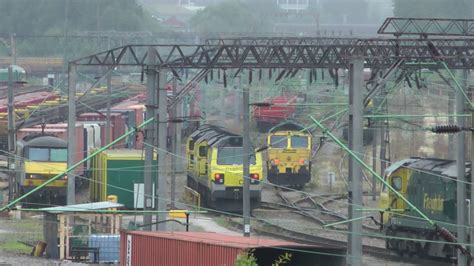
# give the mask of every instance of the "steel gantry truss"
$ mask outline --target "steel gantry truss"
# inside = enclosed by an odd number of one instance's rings
[[[428,18],[396,18],[392,17],[386,19],[382,25],[378,30],[378,34],[392,34],[396,36],[407,35],[419,35],[425,37],[430,35],[445,36],[474,36],[474,20],[470,19],[450,19]]]
[[[171,69],[193,68],[201,69],[258,68],[286,68],[291,69],[314,68],[349,68],[349,59],[356,57],[362,57],[365,61],[365,67],[377,69],[389,68],[399,59],[420,64],[433,62],[433,58],[443,60],[452,69],[474,69],[474,39],[432,39],[428,40],[412,39],[333,39],[321,38],[306,39],[303,44],[298,44],[298,39],[282,39],[279,44],[259,44],[277,42],[275,39],[249,40],[249,42],[260,42],[256,44],[227,44],[235,40],[216,41],[221,44],[209,45],[126,45],[75,60],[70,63],[77,65],[102,66],[146,66],[148,47],[152,46],[157,56],[154,65]],[[434,65],[430,68],[443,68]]]
[[[464,38],[472,35],[473,20],[394,19],[390,18],[382,26],[379,32],[395,34],[397,38],[373,38],[369,39],[347,38],[263,38],[248,37],[223,39],[210,39],[201,45],[126,45],[88,56],[69,62],[70,76],[74,76],[76,66],[106,66],[110,68],[125,66],[135,66],[142,67],[150,80],[148,85],[149,99],[148,106],[159,109],[158,122],[160,124],[158,137],[162,140],[167,138],[163,118],[166,114],[164,81],[168,70],[178,77],[181,69],[200,69],[194,80],[198,81],[212,69],[280,69],[292,72],[302,69],[328,68],[333,69],[340,68],[349,69],[350,83],[349,101],[350,105],[349,120],[351,150],[355,154],[361,154],[363,106],[370,96],[375,94],[398,68],[462,69],[467,70],[474,68],[474,39]],[[353,208],[349,209],[350,217],[349,250],[350,265],[362,265],[361,254],[361,213]],[[352,156],[349,161],[351,172],[351,185],[349,189],[349,200],[352,206],[362,206],[362,188],[361,169]],[[364,67],[379,70],[388,70],[376,84],[364,100],[363,94],[366,89],[362,78]],[[167,181],[159,177],[157,196],[165,195],[163,191]],[[160,141],[158,155],[163,160],[166,149],[164,141]],[[464,36],[460,37],[428,39],[428,35]],[[148,154],[153,154],[151,147],[157,143],[146,139]],[[423,38],[398,38],[402,34],[416,34]],[[249,207],[244,203],[244,218],[249,218]],[[154,135],[154,126],[148,126],[146,135]],[[164,162],[159,162],[159,172],[166,172]],[[164,210],[163,199],[159,199],[158,210]],[[145,178],[145,187],[152,185],[150,178]],[[427,221],[439,230],[439,226],[427,217]],[[70,84],[69,88],[73,90],[75,86]],[[245,226],[247,234],[247,224],[244,219]],[[466,249],[458,245],[464,252]],[[192,87],[190,82],[187,90]],[[71,124],[76,120],[72,117]],[[72,103],[74,97],[69,97]],[[243,95],[248,98],[248,93]],[[176,104],[176,100],[170,103]]]

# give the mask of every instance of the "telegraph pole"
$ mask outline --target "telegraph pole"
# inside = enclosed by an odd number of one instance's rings
[[[183,172],[184,170],[184,164],[181,155],[182,157],[182,130],[183,124],[181,123],[177,123],[176,126],[176,149],[175,153],[179,158],[177,161],[177,171],[179,172]],[[181,100],[177,103],[176,112],[177,117],[182,117],[183,115],[183,100]],[[198,119],[196,118],[190,118],[193,119]]]
[[[167,74],[168,70],[160,67],[159,71],[158,108],[158,141],[158,173],[157,202],[156,210],[160,211],[157,216],[157,222],[166,221],[166,215],[167,205],[166,201],[168,189],[167,188],[167,175],[168,173],[166,165],[167,147],[167,124],[168,119],[167,104],[167,89],[166,91]],[[166,223],[163,222],[158,224],[157,229],[159,231],[166,231]]]
[[[111,69],[107,75],[107,85],[106,83],[107,89],[107,93],[106,112],[106,144],[109,144],[111,141],[111,95],[111,79],[112,71]]]
[[[13,198],[17,191],[16,190],[17,185],[16,182],[16,173],[14,167],[13,168],[15,159],[13,155],[15,152],[15,131],[14,110],[14,106],[13,83],[13,70],[11,65],[8,68],[8,149],[9,153],[7,159],[8,157],[9,183],[9,196],[8,200],[12,202]]]
[[[76,127],[76,101],[75,103],[76,91],[77,67],[75,63],[70,63],[68,67],[68,129],[67,133],[68,137],[68,159],[67,164],[68,168],[73,167],[75,158],[75,153]],[[75,204],[75,181],[74,170],[68,173],[67,204],[70,205]]]
[[[11,49],[12,65],[16,65],[17,64],[17,60],[16,43],[16,35],[15,33],[11,33],[10,38]]]
[[[362,186],[362,171],[360,166],[351,156],[349,159],[349,189],[348,193],[349,209],[349,220],[352,220],[349,224],[348,259],[348,265],[355,266],[362,266],[362,221],[359,219],[363,213],[358,210],[363,207]],[[349,147],[359,158],[362,153],[363,149],[362,145],[363,141],[363,98],[362,94],[364,90],[363,71],[365,61],[361,58],[356,58],[350,61],[349,73],[350,77],[349,98]]]
[[[457,224],[457,236],[459,243],[467,243],[465,224],[466,218],[466,192],[465,161],[466,163],[465,154],[465,135],[464,131],[461,131],[456,134],[456,145],[457,143],[456,152],[457,176]],[[456,93],[456,114],[463,114],[465,111],[465,100],[462,92],[458,91]],[[467,258],[458,248],[458,256],[457,265],[467,265]],[[465,117],[456,117],[458,126],[462,128],[465,127]],[[467,72],[463,70],[462,75],[465,85],[467,85]],[[465,90],[466,86],[463,87]]]
[[[448,134],[448,158],[449,160],[453,160],[455,157],[454,135],[452,134]],[[454,95],[456,93],[450,90],[448,93],[448,113],[450,114],[454,113],[454,100],[455,102]],[[448,119],[448,123],[449,125],[453,125],[454,123],[454,117],[449,117]]]
[[[243,94],[243,110],[243,172],[243,178],[244,182],[243,187],[243,210],[244,230],[243,234],[246,238],[250,236],[250,174],[249,167],[251,155],[250,146],[249,121],[249,86],[244,86],[242,96]]]
[[[474,211],[474,193],[472,193],[474,190],[474,171],[472,170],[474,165],[474,132],[471,132],[471,155],[470,153],[471,159],[471,182],[470,187],[471,191],[470,196],[470,214],[469,218],[470,232],[470,250],[471,254],[474,254],[474,217],[473,219]],[[474,109],[472,105],[470,106],[471,114],[471,127],[474,127]],[[471,102],[474,102],[474,86],[470,87],[471,97]],[[466,74],[469,74],[468,70]]]
[[[155,169],[153,161],[155,140],[155,131],[156,123],[148,123],[145,128],[145,138],[144,140],[145,144],[144,181],[144,209],[149,211],[153,210],[153,204],[154,200],[153,196],[154,190],[154,186],[156,178],[156,174],[153,170]],[[155,118],[155,109],[157,105],[156,100],[156,73],[155,64],[156,56],[154,48],[149,46],[147,56],[147,66],[146,70],[147,82],[147,92],[146,115],[146,119]],[[152,216],[148,214],[143,216],[144,226],[145,231],[151,231]]]
[[[171,178],[170,176],[171,182],[170,209],[175,209],[175,196],[176,176],[177,164],[176,156],[178,155],[177,144],[177,128],[178,122],[173,122],[170,124],[171,128],[171,165],[172,169],[171,174]],[[173,77],[172,86],[173,97],[176,97],[177,89],[177,79]],[[177,115],[177,110],[178,104],[175,104],[172,108],[170,118],[176,119]]]
[[[376,172],[377,156],[377,134],[378,128],[377,130],[376,125],[374,125],[373,133],[372,148],[372,167],[374,171],[375,172]],[[376,185],[377,179],[375,175],[373,175],[372,182],[372,189],[371,194],[373,202],[374,201],[376,201]]]

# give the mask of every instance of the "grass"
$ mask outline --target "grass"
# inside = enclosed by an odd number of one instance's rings
[[[229,227],[229,223],[227,218],[224,216],[219,216],[212,219],[218,224],[218,225],[222,227],[227,228]]]
[[[34,220],[2,220],[2,231],[0,234],[0,245],[5,245],[9,243],[15,243],[18,241],[23,241],[29,243],[34,243],[37,241],[43,240],[43,224],[41,220],[32,219]]]
[[[15,241],[8,241],[4,243],[0,243],[0,250],[11,253],[26,254],[30,254],[33,248],[22,243]]]

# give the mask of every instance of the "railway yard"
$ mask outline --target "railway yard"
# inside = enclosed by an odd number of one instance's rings
[[[157,31],[100,31],[100,10],[97,6],[97,31],[65,31],[64,35],[0,34],[0,44],[8,48],[10,57],[0,50],[0,265],[226,265],[246,266],[267,265],[365,265],[473,265],[474,239],[474,184],[473,180],[474,132],[474,19],[386,17],[376,32],[368,36],[358,32],[340,36],[321,34],[318,12],[317,32],[279,33],[274,26],[272,34],[190,31],[174,15],[165,20],[151,17],[161,23]],[[203,7],[191,21],[198,23],[210,10]],[[341,35],[348,23],[338,24],[321,24],[321,28],[337,26]],[[291,8],[293,1],[276,1],[278,8]],[[40,48],[32,39],[42,40],[52,46]],[[220,4],[227,8],[243,4],[239,2]],[[149,14],[140,7],[137,17]],[[173,32],[165,32],[163,26],[174,28]],[[153,7],[152,1],[140,1]]]

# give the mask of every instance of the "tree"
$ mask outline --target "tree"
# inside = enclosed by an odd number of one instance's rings
[[[76,31],[145,31],[158,32],[158,23],[154,20],[133,0],[0,0],[0,35],[9,36],[10,32],[18,35],[17,42],[18,54],[25,56],[52,56],[61,55],[64,51],[64,40],[57,38],[64,36],[65,32],[72,33]],[[90,42],[79,43],[78,38],[68,44],[71,53],[80,54]],[[97,46],[92,48],[97,50]]]
[[[208,6],[203,10],[198,12],[191,18],[190,22],[194,30],[201,32],[268,32],[272,30],[272,16],[275,12],[273,11],[276,7],[274,3],[266,5],[267,0],[263,0],[254,2],[244,2],[233,0],[228,1]]]

